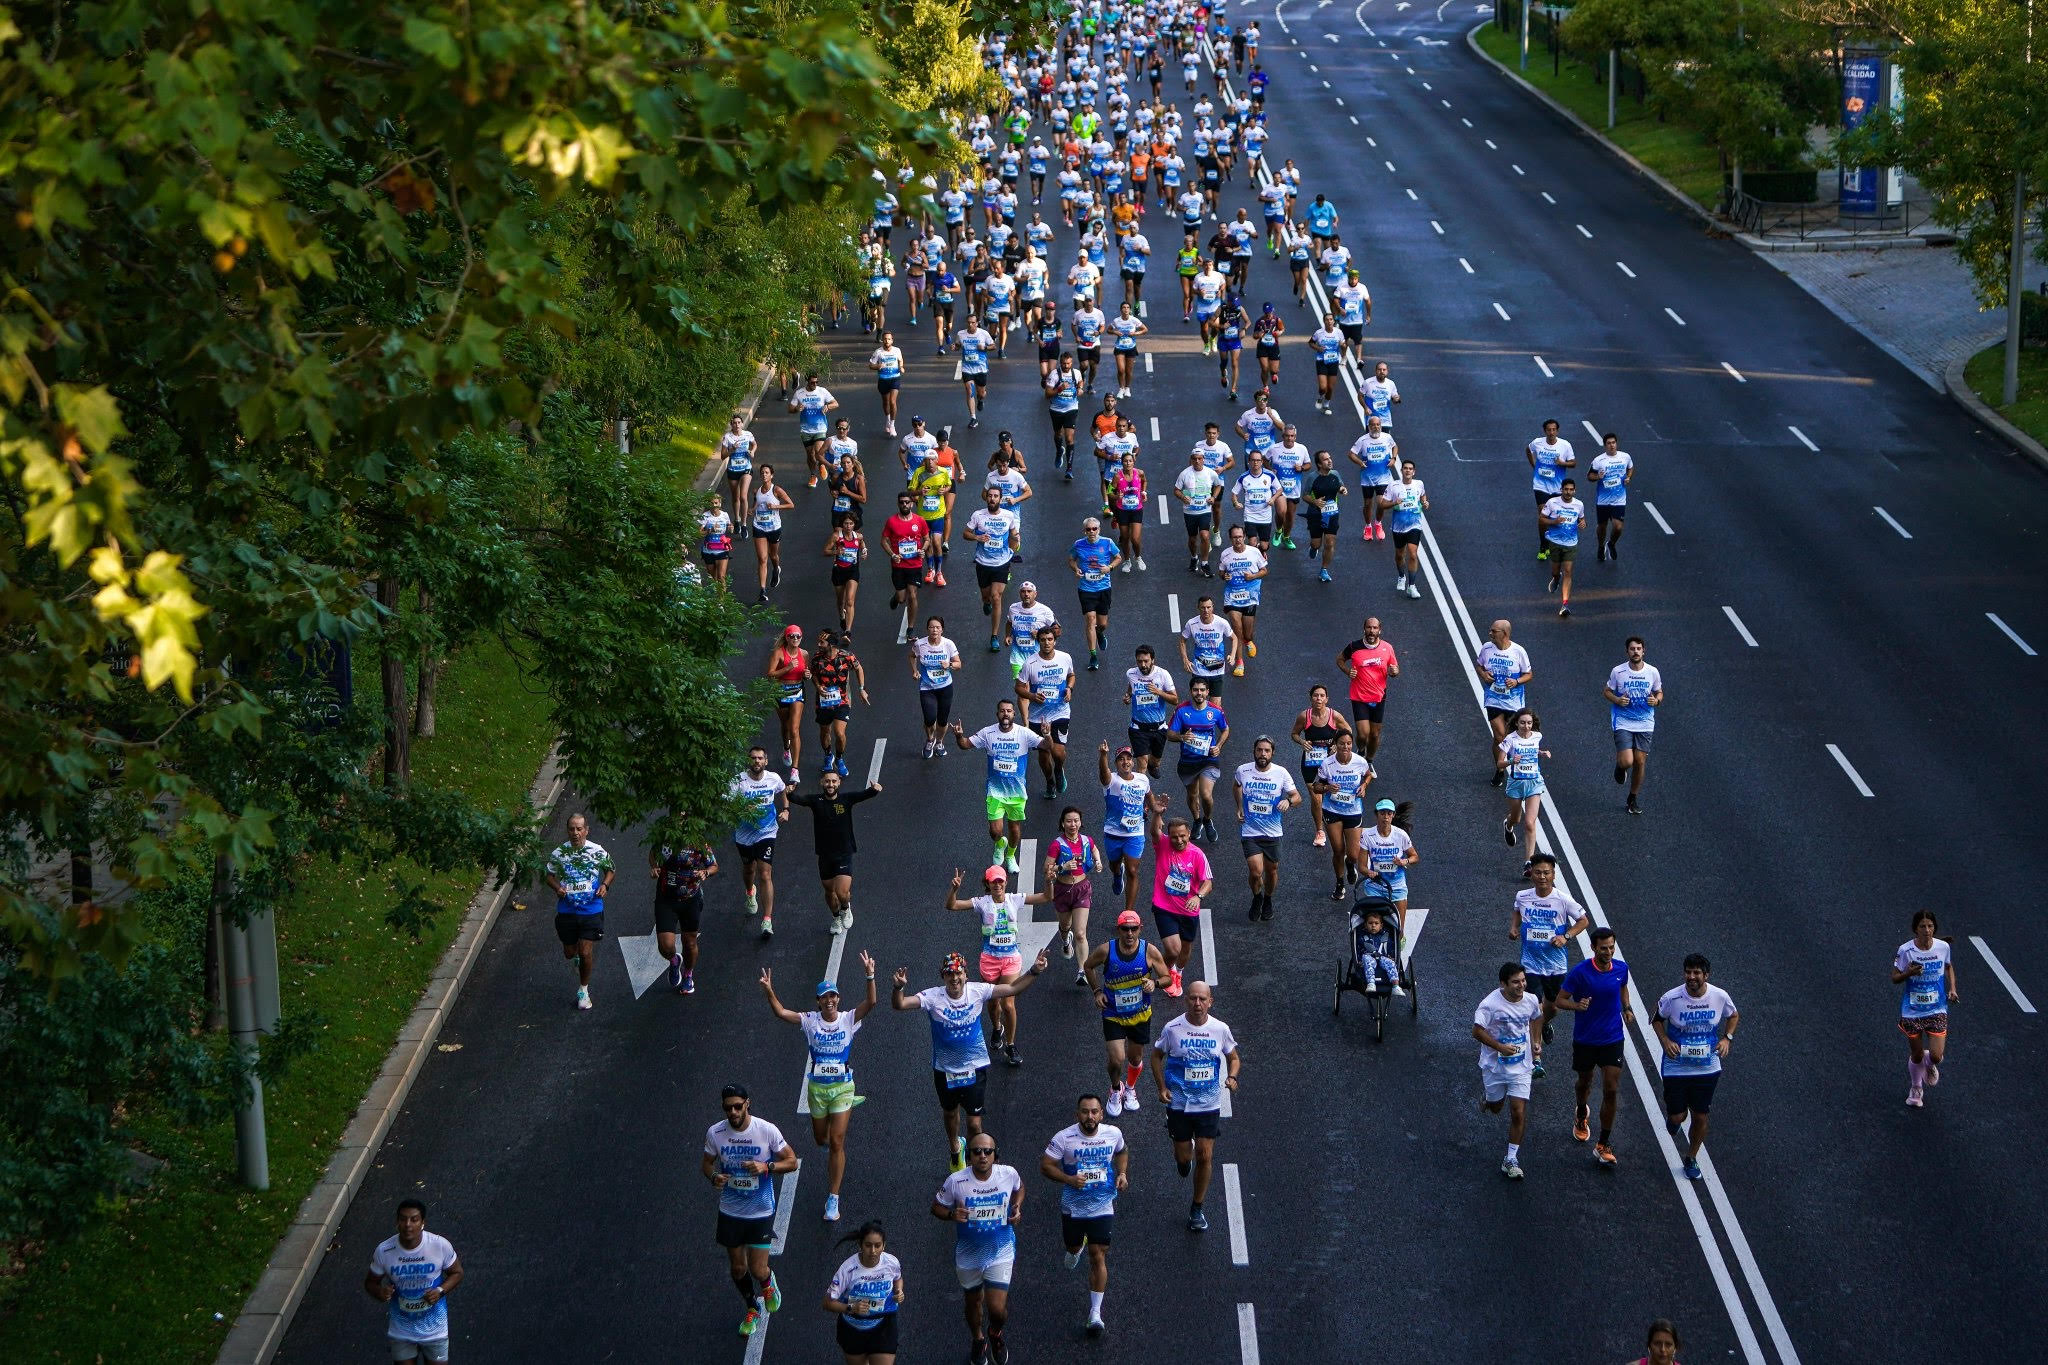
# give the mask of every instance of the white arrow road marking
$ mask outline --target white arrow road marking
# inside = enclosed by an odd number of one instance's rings
[[[1026,905],[1023,909],[1024,918],[1017,925],[1021,957],[1027,969],[1041,951],[1045,951],[1058,932],[1057,919],[1038,920],[1034,912],[1036,907]],[[1028,838],[1022,841],[1019,856],[1018,892],[1027,898],[1033,894],[1038,866],[1038,839]]]
[[[618,940],[634,998],[637,999],[665,973],[670,963],[659,954],[655,933],[636,936],[620,936]]]

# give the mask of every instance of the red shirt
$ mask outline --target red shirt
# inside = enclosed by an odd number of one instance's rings
[[[1346,647],[1345,653],[1354,671],[1349,690],[1350,700],[1366,703],[1379,703],[1385,699],[1390,669],[1399,666],[1392,645],[1383,638],[1369,647],[1362,639],[1355,640]]]
[[[884,523],[883,538],[893,566],[900,569],[913,569],[922,567],[925,542],[930,530],[924,519],[913,514],[909,516],[893,515]]]

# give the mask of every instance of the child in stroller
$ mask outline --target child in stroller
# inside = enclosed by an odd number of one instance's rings
[[[1391,917],[1377,904],[1361,902],[1353,907],[1351,922],[1354,967],[1358,988],[1368,994],[1390,994],[1401,978],[1398,962],[1399,945],[1391,925]]]

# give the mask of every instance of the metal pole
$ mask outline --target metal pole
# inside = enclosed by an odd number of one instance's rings
[[[1528,67],[1529,49],[1529,35],[1531,0],[1522,0],[1520,47],[1520,69],[1525,73]]]
[[[1607,127],[1610,131],[1616,126],[1616,98],[1617,56],[1616,49],[1611,47],[1608,56],[1607,87]]]
[[[227,950],[228,1009],[232,1043],[251,1068],[248,1097],[236,1113],[236,1132],[239,1175],[244,1184],[255,1190],[268,1190],[269,1182],[263,1092],[261,1079],[252,1073],[258,1054],[259,1033],[253,977],[254,967],[245,925],[235,924],[231,916],[224,925]]]
[[[2015,174],[2007,304],[2008,314],[2004,358],[2002,406],[2011,407],[2018,398],[2023,293],[2024,287],[2026,177],[2023,171]]]

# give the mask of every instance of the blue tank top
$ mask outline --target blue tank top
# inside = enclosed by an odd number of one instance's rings
[[[1103,1010],[1104,1020],[1121,1024],[1132,1025],[1150,1020],[1152,1012],[1150,998],[1143,988],[1148,973],[1148,945],[1141,939],[1135,955],[1128,959],[1120,958],[1117,940],[1113,936],[1108,944],[1103,972],[1103,989],[1109,1001]]]

